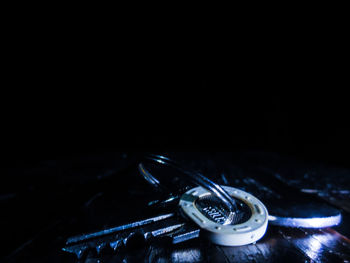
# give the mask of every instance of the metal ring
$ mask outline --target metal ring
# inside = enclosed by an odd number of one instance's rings
[[[176,170],[186,177],[185,178],[198,185],[201,186],[209,191],[219,198],[229,210],[231,215],[230,217],[233,217],[237,210],[237,206],[235,201],[231,197],[222,187],[209,179],[200,173],[195,171],[186,170],[177,163],[169,158],[161,155],[156,155],[152,154],[146,156],[145,159],[149,161],[153,161],[158,163],[172,168]],[[140,163],[139,166],[140,171],[146,180],[155,186],[159,187],[161,185],[158,179],[156,178],[143,167],[142,163]]]

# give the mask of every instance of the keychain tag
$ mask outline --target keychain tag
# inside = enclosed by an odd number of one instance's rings
[[[237,246],[250,244],[255,242],[261,238],[266,232],[268,221],[268,212],[264,204],[251,194],[235,188],[227,186],[222,186],[223,189],[233,198],[240,202],[242,208],[241,211],[236,211],[236,219],[229,224],[224,224],[226,214],[224,208],[218,205],[218,202],[214,202],[209,199],[214,197],[211,192],[200,186],[191,189],[182,195],[179,204],[183,212],[199,226],[206,237],[215,244],[226,246]]]

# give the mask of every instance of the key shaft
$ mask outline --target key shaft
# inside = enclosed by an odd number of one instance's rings
[[[141,237],[145,242],[171,233],[175,233],[186,225],[182,217],[175,216],[175,214],[164,214],[154,217],[138,221],[117,227],[71,238],[66,243],[66,245],[63,249],[64,251],[75,254],[80,260],[89,250],[93,250],[99,254],[104,249],[110,249],[116,251],[120,248],[127,246],[129,241],[135,236]],[[184,231],[180,231],[172,236],[170,240],[179,239],[181,235],[184,235]]]
[[[169,218],[174,217],[174,213],[167,213],[169,214],[164,214],[154,217],[141,220],[130,223],[115,227],[110,228],[95,232],[76,236],[68,238],[66,242],[66,246],[67,245],[87,240],[94,238],[96,238],[126,230],[133,229],[146,225],[160,221]]]

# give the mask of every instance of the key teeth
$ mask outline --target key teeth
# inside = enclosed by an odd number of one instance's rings
[[[146,240],[145,238],[146,234],[141,231],[136,231],[132,233],[131,233],[125,238],[123,240],[124,246],[128,247],[137,245],[138,244],[143,244]]]
[[[97,255],[101,255],[104,251],[108,250],[108,244],[107,244],[103,242],[104,243],[101,243],[95,247]]]
[[[116,251],[120,249],[120,248],[125,246],[124,240],[122,239],[123,240],[119,240],[111,242],[109,244],[113,251]]]
[[[81,260],[82,259],[87,255],[88,247],[84,246],[84,247],[79,248],[81,249],[76,249],[76,250],[73,248],[67,247],[61,249],[64,251],[70,253],[75,254],[78,260]]]
[[[153,233],[147,232],[143,234],[143,236],[145,240],[145,241],[149,241],[153,236],[152,234]]]
[[[87,251],[86,249],[84,250],[79,250],[75,253],[77,257],[78,260],[81,260],[86,255]]]
[[[129,240],[134,234],[135,233],[131,233],[129,236],[123,239],[122,240],[124,246],[126,247]]]

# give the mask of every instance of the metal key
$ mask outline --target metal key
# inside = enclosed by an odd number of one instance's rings
[[[139,237],[144,241],[150,241],[160,237],[167,238],[170,242],[174,244],[198,237],[201,232],[213,242],[220,245],[242,245],[252,243],[262,237],[266,230],[267,224],[267,211],[265,207],[258,199],[246,192],[230,187],[223,187],[224,194],[228,194],[234,203],[235,211],[230,210],[225,202],[222,202],[221,195],[216,195],[200,186],[188,190],[179,198],[173,195],[168,199],[157,204],[162,204],[166,207],[171,206],[174,201],[178,201],[178,205],[174,209],[174,213],[166,213],[145,219],[93,233],[86,234],[69,238],[63,250],[67,252],[73,253],[80,259],[90,251],[95,251],[98,255],[104,250],[117,251]],[[150,175],[142,165],[139,169],[147,175]]]
[[[199,236],[199,229],[187,224],[185,228],[185,222],[180,221],[175,213],[169,213],[163,214],[154,217],[141,220],[115,227],[92,233],[85,234],[68,238],[66,242],[66,245],[63,249],[64,251],[75,254],[79,260],[86,255],[90,250],[99,254],[104,250],[117,251],[125,247],[133,240],[138,237],[142,237],[144,241],[149,241],[157,237],[164,236],[169,233],[173,234],[169,236],[172,243],[178,243],[185,240],[183,238],[193,238]],[[183,237],[181,231],[175,231],[181,229],[187,233]]]
[[[168,242],[175,244],[199,237],[201,230],[213,242],[220,245],[240,245],[252,243],[261,237],[265,232],[267,224],[267,212],[264,206],[258,202],[254,205],[254,197],[243,191],[233,188],[225,187],[226,190],[240,198],[250,200],[255,207],[252,211],[244,202],[239,202],[240,211],[234,220],[234,224],[223,224],[228,212],[224,210],[219,200],[205,189],[201,187],[197,187],[186,192],[180,199],[180,209],[172,213],[162,214],[157,216],[92,233],[77,236],[67,239],[66,245],[62,250],[75,254],[79,260],[86,255],[88,251],[93,251],[98,254],[106,250],[117,251],[128,245],[131,241],[138,237],[142,237],[142,241],[150,241],[160,237],[167,238]],[[183,217],[182,212],[188,216]]]

